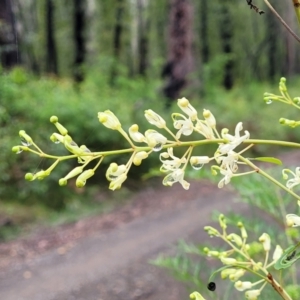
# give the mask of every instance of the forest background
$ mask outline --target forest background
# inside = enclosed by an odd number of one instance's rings
[[[157,158],[149,159],[140,167],[133,169],[125,189],[120,192],[99,197],[99,193],[106,192],[105,165],[82,192],[72,184],[67,187],[59,187],[57,181],[76,165],[70,161],[62,165],[44,182],[25,182],[24,175],[47,167],[48,162],[31,156],[13,155],[10,148],[19,143],[18,131],[23,128],[43,150],[60,154],[65,153],[61,147],[50,142],[49,137],[55,129],[48,121],[51,115],[57,115],[61,123],[67,127],[76,142],[87,145],[92,150],[119,149],[129,147],[122,137],[102,129],[97,118],[97,111],[111,109],[120,119],[125,128],[137,122],[143,131],[149,127],[143,116],[144,110],[150,108],[164,116],[169,122],[178,97],[187,97],[199,111],[204,108],[210,109],[217,118],[219,125],[233,128],[240,120],[252,136],[294,140],[299,139],[299,133],[283,127],[273,125],[273,120],[282,117],[282,107],[264,106],[263,92],[274,91],[281,76],[288,78],[290,95],[298,96],[300,83],[300,55],[295,41],[266,7],[262,1],[255,3],[265,14],[258,14],[248,6],[245,0],[202,1],[190,0],[72,0],[0,0],[0,167],[0,240],[7,240],[18,234],[21,228],[31,228],[33,223],[57,224],[73,221],[84,216],[111,209],[142,185],[140,179],[146,174],[156,174]],[[293,29],[297,27],[293,7],[278,0],[271,2]],[[256,153],[263,153],[268,150],[277,151],[261,145],[255,148]],[[296,113],[291,110],[288,115],[292,120]],[[120,163],[127,158],[112,158]],[[112,161],[105,160],[106,166]]]

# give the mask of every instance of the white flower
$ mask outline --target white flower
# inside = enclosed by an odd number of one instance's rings
[[[209,163],[210,159],[208,156],[192,156],[190,159],[190,163],[193,168],[197,170],[201,169],[202,168],[204,164]]]
[[[136,153],[133,160],[133,164],[137,166],[139,166],[141,164],[142,160],[147,158],[148,157],[148,153],[146,151],[143,151]]]
[[[166,123],[164,119],[152,110],[150,108],[149,110],[145,110],[145,116],[148,122],[153,125],[157,126],[158,128],[162,128],[166,127]]]
[[[221,271],[221,277],[222,279],[226,279],[228,276],[237,272],[237,269],[233,268],[228,268]]]
[[[233,282],[237,281],[237,280],[245,274],[246,270],[242,269],[237,269],[235,273],[229,275],[229,279]]]
[[[182,164],[186,162],[186,158],[179,158],[173,155],[173,148],[171,147],[166,150],[168,151],[160,154],[160,159],[163,164],[161,168],[159,169],[163,172],[169,171],[173,171],[180,168],[181,164]],[[167,159],[167,158],[171,158],[172,159]]]
[[[179,130],[176,134],[176,138],[179,139],[181,135],[182,134],[186,136],[188,136],[192,134],[194,128],[193,123],[190,118],[187,118],[181,114],[175,113],[173,115],[172,113],[173,124],[174,128]],[[183,118],[181,119],[177,118],[179,117]]]
[[[165,137],[161,134],[154,130],[147,130],[145,133],[146,141],[149,146],[153,148],[155,147],[159,147],[163,145],[167,142],[167,138]]]
[[[300,226],[300,217],[294,214],[290,214],[286,215],[286,222],[288,227],[296,227]]]
[[[280,245],[277,245],[273,254],[273,260],[276,261],[282,256],[283,252],[283,250]]]
[[[199,300],[205,300],[205,298],[203,298],[203,296],[197,292],[194,292],[190,294],[190,299]]]
[[[234,285],[237,290],[240,291],[245,291],[243,290],[250,289],[252,287],[252,283],[248,281],[243,282],[241,281],[236,281]]]
[[[260,237],[259,240],[263,245],[263,247],[266,252],[270,251],[271,245],[271,241],[270,237],[267,233],[263,233]]]
[[[215,137],[212,128],[207,125],[205,121],[201,120],[197,120],[196,127],[195,125],[195,130],[201,134],[207,139],[213,139]]]
[[[246,299],[253,300],[257,300],[257,299],[261,292],[259,289],[255,289],[257,290],[251,290],[246,292],[245,295]]]
[[[110,182],[109,189],[112,190],[120,189],[122,185],[123,182],[127,179],[127,175],[126,174],[122,174],[115,179]]]
[[[98,115],[99,121],[105,126],[110,129],[117,130],[118,130],[121,128],[121,124],[118,119],[110,110],[107,110],[103,112],[99,112]]]
[[[191,120],[194,121],[197,119],[197,111],[195,109],[189,102],[186,98],[181,98],[180,100],[179,98],[177,103],[179,107],[184,113],[188,115]]]
[[[297,185],[300,184],[300,167],[298,167],[295,169],[295,173],[291,171],[289,172],[294,175],[294,178],[288,180],[286,184],[287,188],[290,189],[291,189]]]
[[[236,263],[238,261],[234,258],[232,258],[228,257],[230,258],[226,257],[222,257],[221,255],[220,259],[223,264],[228,265],[232,265]]]
[[[139,128],[137,124],[133,124],[129,129],[129,134],[132,140],[136,142],[146,142],[146,140],[145,136],[141,133],[139,132]]]
[[[184,180],[184,172],[182,169],[178,169],[174,171],[166,176],[163,180],[163,185],[168,186],[172,186],[174,183],[179,182],[182,186],[184,189],[188,190],[190,185],[187,181]]]
[[[224,174],[224,178],[218,183],[218,187],[221,188],[225,186],[223,185],[227,185],[230,181],[234,174],[233,173],[231,170],[232,169],[221,169],[220,172],[223,176]]]
[[[242,126],[242,122],[239,122],[236,126],[235,131],[235,135],[233,136],[229,134],[228,135],[228,130],[224,129],[222,131],[222,135],[223,139],[228,140],[229,142],[225,144],[221,144],[218,149],[218,151],[222,154],[228,153],[229,151],[233,150],[243,142],[244,140],[249,139],[250,135],[251,134],[247,131],[245,131],[245,135],[241,136],[240,137],[240,132],[243,128]]]
[[[238,164],[237,166],[238,157],[237,153],[236,153],[233,151],[229,151],[227,154],[227,156],[216,157],[216,161],[219,163],[221,163],[221,168],[224,169],[230,169],[234,174],[238,169]]]
[[[118,177],[127,172],[127,168],[124,164],[122,165],[118,165],[115,163],[111,163],[109,167],[106,172],[106,177],[108,181],[112,181],[117,179]]]
[[[204,109],[203,112],[203,117],[205,118],[206,122],[206,123],[210,128],[214,129],[216,126],[216,121],[214,115],[208,110]]]

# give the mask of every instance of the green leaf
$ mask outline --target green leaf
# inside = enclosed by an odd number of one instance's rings
[[[279,258],[274,266],[275,269],[278,270],[288,268],[296,262],[300,257],[300,252],[297,253],[297,249],[300,245],[300,242],[299,242],[295,245],[293,245],[289,247],[285,250],[280,258]]]
[[[279,165],[282,165],[282,161],[276,158],[272,157],[256,157],[258,158],[253,158],[250,160],[255,160],[260,161],[267,162]]]

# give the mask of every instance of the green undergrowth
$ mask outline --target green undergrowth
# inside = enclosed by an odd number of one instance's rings
[[[224,211],[214,211],[212,214],[212,222],[209,224],[220,231],[218,217],[221,212],[226,216],[228,233],[234,232],[239,234],[239,230],[236,225],[240,221],[242,221],[248,233],[248,243],[255,243],[259,246],[256,252],[251,254],[259,260],[264,254],[263,249],[258,240],[262,233],[267,231],[271,238],[272,250],[274,251],[276,244],[280,244],[284,249],[300,240],[299,231],[295,228],[289,228],[288,230],[283,222],[286,213],[285,209],[288,209],[288,213],[297,213],[295,210],[295,199],[286,195],[286,193],[281,193],[280,189],[275,187],[267,188],[269,182],[257,174],[249,176],[234,178],[231,181],[230,186],[234,188],[236,192],[234,199],[236,203],[244,203],[248,204],[248,208],[241,213],[237,213],[232,210],[233,206],[226,203],[226,199],[218,199],[224,202]],[[207,239],[192,243],[188,243],[184,241],[180,241],[177,246],[176,255],[170,256],[165,256],[161,255],[151,262],[166,270],[178,280],[186,283],[189,291],[194,290],[198,291],[207,299],[221,300],[238,299],[244,297],[241,292],[237,291],[229,280],[222,280],[219,273],[211,280],[210,275],[223,265],[216,259],[210,258],[203,252],[204,246],[212,250],[223,251],[229,249],[227,245],[219,239],[215,237],[211,239],[207,235]],[[276,299],[280,299],[271,286],[268,285],[260,297],[261,300]],[[290,284],[287,289],[291,289],[291,295],[299,295],[300,290],[298,286],[292,283],[292,279],[286,276],[290,274],[282,273],[283,279]],[[203,171],[201,176],[196,178],[213,180],[215,185],[217,182],[216,177],[211,177],[207,171]],[[242,277],[241,281],[257,281],[257,277],[248,274]],[[207,288],[208,281],[214,281],[216,284],[216,291],[210,292]],[[274,175],[279,178],[281,173],[278,167],[268,170]],[[272,270],[274,276],[280,276],[279,271]],[[300,297],[296,297],[292,299],[297,299]],[[204,197],[201,201],[205,201]]]
[[[103,64],[88,71],[85,82],[77,86],[70,80],[65,78],[45,77],[37,78],[19,67],[7,73],[0,71],[0,200],[1,205],[0,216],[4,218],[8,213],[7,207],[17,207],[13,211],[33,210],[28,215],[34,224],[41,219],[48,220],[57,212],[62,212],[64,219],[81,218],[81,211],[96,211],[94,200],[96,195],[107,189],[108,184],[105,178],[105,172],[110,162],[126,163],[130,156],[113,156],[105,159],[95,176],[91,178],[84,189],[78,190],[72,182],[66,187],[60,187],[57,181],[77,165],[77,161],[65,161],[58,166],[46,180],[30,182],[24,180],[24,175],[28,172],[36,172],[49,166],[50,162],[28,153],[12,154],[11,147],[20,143],[18,131],[24,129],[45,152],[63,156],[68,153],[63,146],[52,143],[48,137],[57,130],[49,121],[50,115],[56,115],[61,123],[68,129],[70,134],[79,145],[84,144],[93,151],[128,148],[128,144],[121,135],[104,127],[97,118],[97,112],[109,109],[118,116],[125,130],[134,123],[138,123],[142,132],[152,127],[146,122],[143,114],[145,110],[150,108],[162,115],[172,128],[170,113],[179,110],[175,103],[169,111],[165,107],[165,101],[161,94],[162,82],[157,80],[119,76],[112,87],[109,82],[107,66]],[[250,131],[251,137],[281,138],[291,140],[299,139],[297,130],[273,125],[274,120],[283,117],[293,118],[293,110],[278,103],[267,105],[263,102],[263,92],[277,93],[277,84],[252,83],[246,86],[236,86],[230,93],[212,85],[207,85],[204,96],[199,97],[200,93],[185,91],[188,98],[201,114],[203,108],[210,109],[217,119],[218,128],[227,127],[233,131],[237,122],[243,121],[245,130]],[[139,167],[133,167],[128,177],[135,182],[152,175],[150,169],[159,165],[158,155],[154,154]],[[295,87],[300,86],[298,78],[287,82],[291,96],[299,96],[299,92]],[[11,230],[14,226],[3,226],[3,235],[12,235],[19,230]],[[196,149],[194,154],[206,155],[206,149],[211,156],[215,148]],[[269,148],[260,146],[255,148],[256,153],[262,153]],[[199,139],[199,136],[193,135],[186,139]],[[14,223],[23,225],[22,221]],[[42,214],[43,218],[35,217]],[[107,202],[112,201],[108,197]]]

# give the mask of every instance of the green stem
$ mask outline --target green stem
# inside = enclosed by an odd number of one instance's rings
[[[300,39],[297,35],[289,26],[281,17],[269,2],[268,0],[264,0],[264,1],[269,8],[272,12],[279,20],[283,25],[298,42],[300,43]],[[298,0],[293,0],[294,4],[296,2],[297,3],[300,1]],[[296,9],[295,5],[294,5],[295,9],[296,11]],[[298,11],[300,8],[300,7],[298,7]],[[298,19],[298,14],[297,17]]]
[[[249,160],[240,155],[239,154],[239,159],[244,162],[255,170],[256,170],[256,172],[260,174],[278,186],[284,190],[288,193],[295,197],[298,200],[300,200],[300,196],[298,195],[281,183],[267,173],[261,169],[259,168]]]
[[[292,0],[295,12],[299,25],[300,27],[300,0]]]

